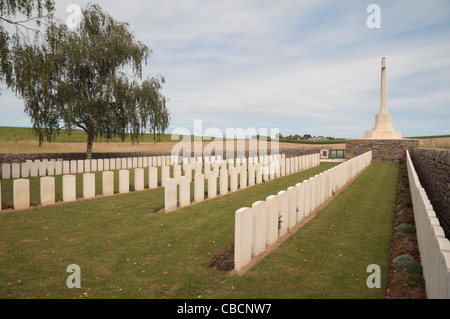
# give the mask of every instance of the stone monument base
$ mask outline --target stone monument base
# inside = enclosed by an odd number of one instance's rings
[[[365,139],[346,139],[346,145],[345,156],[347,160],[362,154],[368,151],[372,150],[372,162],[383,162],[387,163],[394,162],[399,162],[400,159],[405,156],[405,149],[411,150],[411,149],[419,146],[419,140],[415,139]]]
[[[366,139],[401,139],[402,137],[402,132],[400,131],[366,131],[364,137]]]

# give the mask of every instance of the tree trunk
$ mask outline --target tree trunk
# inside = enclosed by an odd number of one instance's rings
[[[92,149],[94,141],[94,134],[88,132],[87,142],[86,159],[92,159]]]

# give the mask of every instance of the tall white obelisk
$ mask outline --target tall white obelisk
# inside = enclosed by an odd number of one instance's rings
[[[391,115],[387,113],[386,102],[386,58],[383,56],[381,64],[381,98],[380,109],[379,114],[375,115],[375,125],[372,129],[372,131],[365,131],[365,138],[370,139],[401,139],[401,131],[394,131],[391,122]]]

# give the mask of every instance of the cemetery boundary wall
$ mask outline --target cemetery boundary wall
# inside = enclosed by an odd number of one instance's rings
[[[418,244],[425,283],[427,298],[432,299],[450,299],[450,242],[445,236],[444,231],[428,198],[427,193],[422,186],[408,150],[406,153],[406,160],[414,214]]]
[[[446,238],[450,239],[450,149],[424,148],[414,148],[410,153],[411,159],[421,184],[424,188],[444,231]]]
[[[419,140],[415,139],[346,139],[346,143],[345,156],[347,161],[368,151],[372,151],[373,157],[372,161],[384,163],[399,162],[401,158],[404,158],[406,149],[410,150],[415,147],[419,147]]]

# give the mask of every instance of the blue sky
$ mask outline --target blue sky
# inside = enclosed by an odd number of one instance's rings
[[[305,134],[353,138],[362,138],[365,131],[371,130],[380,105],[380,66],[383,55],[387,60],[387,109],[391,115],[394,128],[403,132],[403,136],[450,134],[450,4],[448,0],[432,1],[298,0],[257,0],[225,1],[207,0],[109,1],[94,1],[116,19],[128,22],[137,39],[154,50],[145,69],[145,76],[162,75],[167,79],[163,92],[169,99],[168,105],[171,115],[170,133],[176,128],[185,128],[193,133],[194,120],[202,120],[202,129],[217,128],[225,133],[227,128],[253,128],[278,129],[282,135]],[[23,102],[4,89],[0,98],[0,126],[30,126],[30,120],[23,112]],[[366,20],[371,13],[366,11],[368,4],[377,4],[380,8],[381,28],[367,28]],[[67,6],[72,3],[84,6],[88,1],[57,1],[58,16],[65,21],[70,14],[66,12]]]

